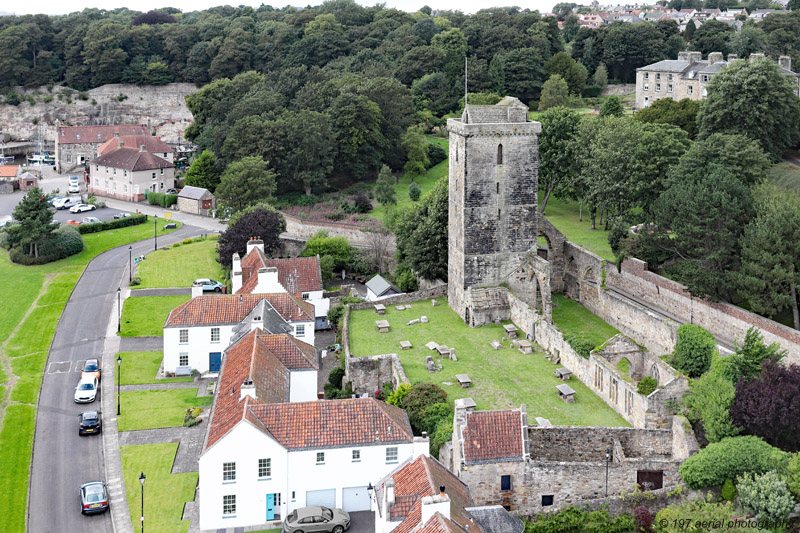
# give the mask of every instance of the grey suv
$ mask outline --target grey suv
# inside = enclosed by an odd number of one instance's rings
[[[310,506],[296,509],[287,516],[283,523],[283,533],[314,533],[318,532],[333,533],[343,533],[350,525],[350,514],[341,509],[332,509],[322,506]]]

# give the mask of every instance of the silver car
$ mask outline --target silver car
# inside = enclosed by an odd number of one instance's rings
[[[98,389],[98,381],[96,377],[88,377],[80,380],[75,389],[74,401],[77,403],[90,403],[95,401],[96,396]]]
[[[296,509],[290,513],[284,520],[282,529],[283,533],[314,533],[318,532],[333,533],[342,533],[349,528],[351,522],[349,513],[341,509],[332,509],[322,506],[310,506]]]

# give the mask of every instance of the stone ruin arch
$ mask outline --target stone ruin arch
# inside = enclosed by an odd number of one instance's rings
[[[548,261],[540,257],[535,252],[529,252],[518,268],[513,271],[507,278],[507,282],[511,291],[539,313],[547,322],[552,322],[552,293],[550,271],[551,266]]]

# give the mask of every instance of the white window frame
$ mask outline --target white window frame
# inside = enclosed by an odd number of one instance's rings
[[[655,91],[658,92],[662,91],[661,90],[661,85],[660,83],[656,83],[655,87]]]
[[[649,91],[649,84],[644,84],[643,89],[645,91]]]
[[[189,362],[189,353],[187,352],[180,352],[179,355],[179,366],[188,366]]]
[[[298,337],[304,337],[305,335],[305,325],[303,324],[299,324],[295,326],[295,336]]]
[[[316,452],[316,464],[319,465],[324,465],[325,463],[325,452]]]
[[[258,477],[260,480],[267,479],[271,479],[271,458],[263,458],[258,460]]]
[[[667,91],[668,93],[672,93],[673,91],[673,86],[672,84],[668,84],[667,87]]]
[[[236,495],[223,495],[223,516],[227,518],[231,518],[236,516]]]
[[[693,94],[693,86],[688,86],[687,89],[687,94]]]
[[[236,482],[236,462],[223,462],[222,467],[223,482]]]
[[[179,332],[179,344],[188,344],[189,342],[189,330],[190,329],[186,328],[184,329],[180,329]]]
[[[386,464],[394,464],[398,462],[398,447],[386,447]]]
[[[210,342],[214,344],[216,344],[220,342],[220,328],[218,327],[212,327],[210,331]]]
[[[303,292],[301,295],[303,300],[308,300],[310,296],[311,295],[307,292]]]
[[[360,450],[361,449],[353,449],[351,455],[352,462],[359,462],[361,461]]]

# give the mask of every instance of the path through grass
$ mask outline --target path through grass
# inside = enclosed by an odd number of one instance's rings
[[[209,278],[221,281],[224,277],[221,266],[216,260],[216,252],[217,236],[210,238],[176,246],[150,253],[144,261],[138,264],[136,274],[141,280],[141,284],[137,288],[189,287],[196,278]]]
[[[190,295],[171,295],[167,296],[152,296],[127,298],[123,305],[120,336],[127,337],[162,336],[163,326],[170,311],[181,304],[190,300]]]

